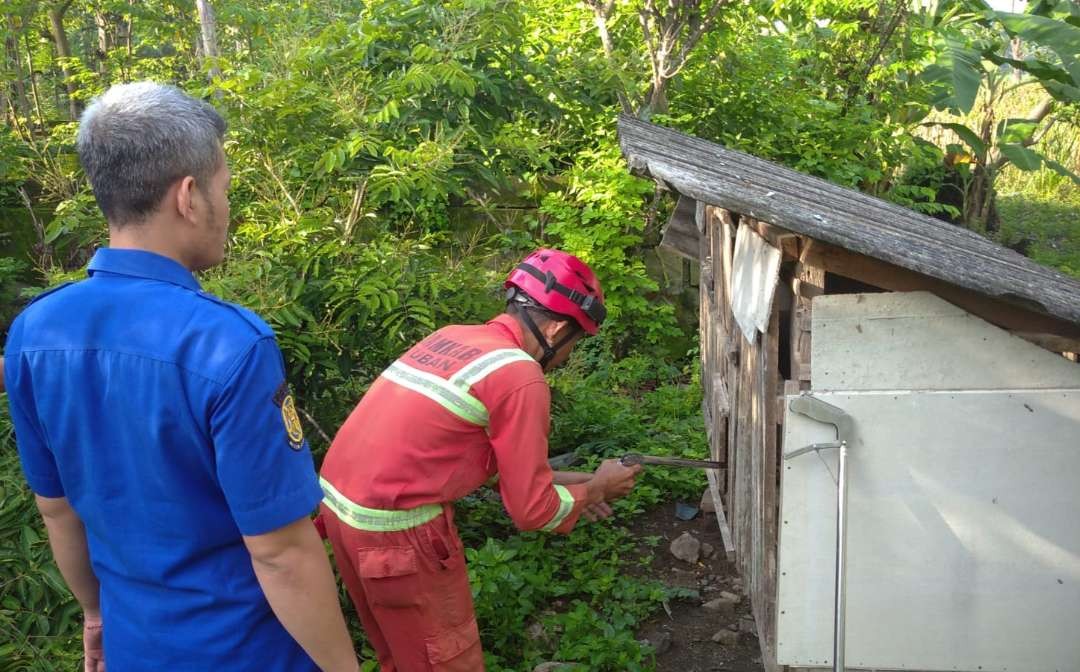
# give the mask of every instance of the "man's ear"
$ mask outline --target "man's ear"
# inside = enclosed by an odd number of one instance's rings
[[[570,334],[576,332],[577,328],[573,321],[567,320],[565,321],[551,322],[546,326],[553,327],[549,333],[545,328],[545,335],[548,337],[549,343],[557,343]]]
[[[553,343],[557,341],[564,332],[562,329],[566,323],[559,321],[552,320],[545,323],[545,324],[539,328],[549,343]]]
[[[177,183],[175,197],[175,202],[178,213],[181,217],[188,221],[195,221],[196,217],[194,200],[196,197],[195,193],[197,189],[196,183],[193,176],[186,176]]]

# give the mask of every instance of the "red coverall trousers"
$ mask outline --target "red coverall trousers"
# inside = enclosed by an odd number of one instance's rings
[[[367,635],[376,652],[381,672],[483,672],[484,663],[462,545],[453,522],[453,505],[443,505],[444,513],[430,521],[406,530],[390,532],[375,532],[358,530],[342,522],[323,503],[320,513],[341,575]]]

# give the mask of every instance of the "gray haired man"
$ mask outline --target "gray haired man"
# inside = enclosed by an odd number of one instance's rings
[[[56,562],[85,613],[86,670],[120,672],[131,670],[249,671],[358,670],[358,662],[340,610],[333,573],[309,515],[322,496],[273,332],[257,315],[203,292],[192,273],[222,262],[229,221],[229,172],[222,146],[226,123],[212,107],[172,87],[147,82],[113,86],[84,112],[78,135],[78,153],[109,226],[109,247],[98,250],[88,268],[89,279],[48,292],[30,304],[13,323],[5,349],[3,370],[23,470],[43,516]]]

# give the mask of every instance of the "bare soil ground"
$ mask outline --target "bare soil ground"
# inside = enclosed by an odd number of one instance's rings
[[[725,560],[720,532],[714,513],[702,513],[689,522],[675,517],[675,501],[658,506],[637,519],[631,529],[642,537],[657,536],[661,538],[648,574],[667,585],[699,591],[700,599],[681,599],[670,602],[670,616],[663,611],[643,625],[638,634],[639,638],[648,639],[658,650],[656,672],[759,672],[763,670],[749,602],[733,565]],[[710,556],[692,564],[674,557],[669,549],[671,542],[687,531],[704,544],[710,544],[716,551]],[[703,604],[718,597],[724,590],[742,597],[734,609],[704,609]],[[723,642],[713,641],[714,634]]]

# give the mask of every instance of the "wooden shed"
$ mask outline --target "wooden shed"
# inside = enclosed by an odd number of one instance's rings
[[[739,152],[626,116],[619,120],[620,145],[633,173],[651,178],[679,198],[662,243],[699,264],[703,410],[713,457],[727,468],[710,474],[718,521],[752,603],[765,669],[830,667],[834,593],[836,461],[826,453],[785,460],[796,448],[831,436],[792,410],[792,400],[810,394],[844,409],[854,420],[856,436],[851,445],[846,665],[863,669],[1049,671],[1080,670],[1080,497],[1076,483],[1080,461],[1080,283],[962,228]]]

